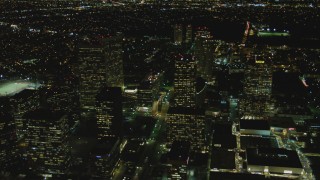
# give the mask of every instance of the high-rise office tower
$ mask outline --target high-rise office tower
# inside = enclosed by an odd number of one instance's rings
[[[197,29],[195,37],[194,46],[194,55],[196,60],[197,66],[197,75],[209,82],[213,82],[213,71],[214,59],[215,55],[214,52],[216,47],[216,43],[207,28],[203,27],[201,27]]]
[[[123,41],[124,37],[122,33],[117,33],[115,36],[109,37],[106,40],[105,50],[106,56],[106,82],[108,87],[123,87],[124,85],[123,63]]]
[[[80,45],[79,50],[79,58],[80,88],[80,104],[82,108],[87,109],[94,109],[95,103],[95,98],[99,91],[103,86],[114,87],[123,87],[124,83],[123,70],[123,50],[122,48],[123,36],[120,32],[114,36],[111,36],[105,39],[99,39],[98,42],[92,40],[92,42],[88,42],[84,45]]]
[[[271,96],[272,84],[272,69],[270,64],[264,60],[258,59],[255,58],[254,62],[250,62],[245,71],[245,76],[244,93],[248,96],[264,96],[269,97]]]
[[[272,72],[273,74],[271,63],[267,61],[265,57],[257,55],[254,55],[249,59],[247,67],[245,70],[244,93],[244,96],[240,100],[239,108],[240,114],[246,118],[251,118],[256,119],[260,117],[263,117],[264,113],[268,112],[268,109],[272,108],[271,96],[272,84]]]
[[[192,151],[200,152],[208,150],[205,144],[205,111],[202,109],[189,108],[181,107],[170,107],[166,118],[167,128],[167,140],[170,144],[175,141],[185,141],[190,142]]]
[[[187,25],[186,28],[186,35],[185,42],[188,43],[192,43],[193,37],[193,30],[191,25]]]
[[[28,160],[28,165],[35,173],[64,174],[69,166],[70,160],[70,150],[69,146],[67,142],[69,129],[67,116],[63,113],[59,111],[53,111],[46,109],[38,109],[31,111],[27,112],[23,117],[27,122],[27,132],[26,136],[25,141],[27,145],[26,149],[26,153],[24,155]]]
[[[95,103],[95,98],[99,91],[102,86],[106,84],[106,58],[104,50],[104,47],[100,45],[95,47],[91,44],[87,44],[85,45],[81,45],[79,49],[79,62],[80,84],[79,90],[80,94],[80,104],[81,108],[86,109],[94,109]]]
[[[176,24],[178,25],[174,25],[174,43],[178,45],[181,45],[183,41],[183,26],[180,24]]]
[[[165,120],[167,125],[167,142],[171,144],[172,142],[177,141],[186,141],[191,143],[191,151],[202,152],[207,150],[205,144],[205,117],[204,110],[196,108],[195,100],[196,88],[196,83],[195,79],[196,73],[196,64],[193,56],[189,54],[185,54],[183,55],[179,54],[175,56],[175,63],[174,86],[174,103],[169,109]]]
[[[109,137],[119,137],[121,134],[120,129],[121,131],[122,117],[122,91],[120,87],[104,87],[97,96],[97,100],[95,110],[96,108],[97,123],[98,135],[97,133],[98,139],[103,139]]]
[[[174,85],[174,105],[172,106],[189,107],[195,107],[195,103],[196,83],[195,79],[196,73],[196,64],[193,56],[189,54],[179,54],[175,56],[175,64]]]

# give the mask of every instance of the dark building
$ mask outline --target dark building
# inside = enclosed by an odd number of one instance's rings
[[[121,134],[121,127],[123,118],[122,111],[122,92],[121,87],[105,87],[100,90],[100,92],[96,98],[96,107],[95,105],[97,120],[97,127],[98,131],[97,133],[98,139],[103,139],[107,137],[119,137]]]
[[[112,171],[119,157],[120,150],[119,147],[120,142],[118,138],[110,138],[106,139],[106,138],[103,140],[98,142],[93,149],[91,153],[92,169],[92,171],[93,177],[105,179],[111,179],[112,173]]]
[[[290,174],[294,174],[299,175],[303,173],[303,167],[301,163],[298,155],[296,151],[277,148],[247,148],[246,152],[247,160],[247,170],[250,172],[262,172],[267,173]]]
[[[189,162],[190,156],[190,142],[184,141],[174,141],[172,144],[172,146],[170,151],[168,154],[168,164],[171,164],[171,167],[169,171],[169,177],[171,177],[173,179],[186,179],[187,177],[187,167]]]
[[[232,134],[232,124],[230,123],[215,123],[214,122],[213,127],[212,146],[218,148],[230,149],[234,149],[237,148],[237,143],[236,136]]]
[[[263,120],[240,120],[240,133],[243,135],[260,135],[269,136],[270,134],[270,126],[268,122],[269,121]]]
[[[69,112],[73,110],[78,107],[78,99],[76,95],[75,89],[74,89],[64,86],[60,87],[55,87],[47,88],[43,89],[42,95],[43,94],[45,94],[43,98],[45,99],[46,103],[46,107],[56,111],[62,111]]]
[[[9,113],[0,111],[0,163],[2,171],[5,171],[12,170],[12,166],[15,162],[16,161],[17,153],[16,149],[17,147],[17,143],[16,128],[13,116]]]
[[[228,151],[227,149],[219,148],[214,148],[212,149],[211,158],[211,163],[210,168],[212,169],[227,170],[232,170],[236,169],[235,158],[235,152],[233,151]]]

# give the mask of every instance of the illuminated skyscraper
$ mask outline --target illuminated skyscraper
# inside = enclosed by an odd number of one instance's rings
[[[105,39],[99,39],[98,42],[90,42],[85,45],[81,45],[79,49],[79,62],[80,84],[80,104],[82,108],[87,109],[94,109],[95,103],[95,98],[99,91],[103,86],[114,87],[123,87],[124,83],[123,70],[123,50],[122,48],[123,36],[120,32],[115,36],[109,37]]]
[[[195,100],[196,88],[196,83],[195,79],[196,73],[196,66],[194,56],[188,54],[182,55],[180,54],[175,56],[175,63],[174,86],[174,103],[169,109],[165,120],[167,125],[167,142],[171,144],[172,142],[177,141],[185,141],[190,142],[191,146],[191,150],[197,152],[206,151],[205,140],[205,117],[204,110],[196,108]]]
[[[178,45],[181,45],[183,41],[183,26],[180,24],[178,24],[174,26],[174,43]]]
[[[95,98],[99,91],[102,86],[106,84],[106,75],[107,71],[106,62],[106,58],[103,46],[99,46],[95,47],[92,45],[88,45],[86,46],[81,46],[79,49],[79,60],[80,82],[80,89],[79,87],[80,95],[80,104],[81,108],[88,109],[94,109],[95,103]]]
[[[175,56],[175,62],[174,93],[175,97],[173,106],[188,107],[195,107],[195,103],[196,83],[195,79],[196,73],[196,66],[194,58],[192,55],[188,54],[182,55],[180,54]]]
[[[100,92],[97,97],[96,108],[97,123],[98,133],[98,139],[103,139],[107,137],[119,137],[121,133],[120,128],[121,130],[122,118],[122,91],[120,87],[104,87]]]
[[[239,108],[240,114],[246,118],[255,118],[255,119],[263,117],[264,113],[268,112],[273,106],[271,101],[272,79],[272,69],[271,62],[266,61],[264,57],[255,55],[250,58],[246,69],[245,70],[244,94],[240,101]]]
[[[199,152],[208,150],[205,144],[205,113],[203,109],[188,108],[180,107],[170,107],[166,118],[167,128],[167,140],[170,144],[175,141],[185,141],[190,142],[191,146],[191,150]]]
[[[191,24],[190,26],[189,24],[186,28],[186,37],[185,42],[187,43],[191,43],[193,39],[193,32]]]
[[[38,109],[36,110],[27,112],[23,117],[27,122],[27,132],[26,136],[25,141],[27,145],[26,152],[24,155],[28,160],[28,164],[30,168],[37,173],[61,174],[65,173],[69,166],[70,158],[70,149],[67,142],[68,135],[69,129],[67,117],[65,114],[59,111],[53,111],[46,109]]]
[[[272,84],[272,69],[270,64],[263,59],[260,59],[256,56],[254,62],[250,63],[245,71],[245,78],[244,91],[247,96],[264,96],[269,97],[271,96]]]
[[[196,60],[197,66],[197,75],[201,77],[207,81],[212,82],[213,80],[213,70],[214,56],[214,52],[216,45],[216,43],[207,28],[203,27],[201,27],[197,29],[195,37],[194,48],[194,55]]]
[[[109,37],[106,40],[105,50],[106,56],[106,82],[108,87],[123,87],[124,85],[123,63],[123,40],[124,38],[122,33],[117,33],[115,36]]]

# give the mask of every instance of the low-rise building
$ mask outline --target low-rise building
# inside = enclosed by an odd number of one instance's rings
[[[296,151],[279,148],[247,148],[246,152],[247,162],[247,170],[250,172],[271,173],[272,175],[273,173],[280,174],[292,174],[299,175],[303,173],[303,167],[301,163],[298,155]]]

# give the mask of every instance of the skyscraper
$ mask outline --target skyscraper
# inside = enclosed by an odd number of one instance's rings
[[[194,58],[194,56],[187,54],[181,55],[183,54],[179,54],[175,56],[175,64],[174,85],[174,97],[175,95],[173,107],[174,106],[187,107],[195,107],[195,97],[196,89],[195,85],[196,83],[195,79],[196,73],[196,66]]]
[[[204,110],[198,109],[196,108],[195,99],[196,88],[195,86],[196,66],[194,56],[188,54],[182,55],[180,54],[175,56],[174,96],[174,101],[173,105],[169,108],[168,113],[165,120],[167,125],[167,142],[171,143],[175,141],[186,141],[191,143],[191,150],[197,152],[206,151],[205,140],[205,117]]]
[[[178,24],[174,26],[174,43],[178,45],[181,45],[183,41],[183,26],[180,24]]]
[[[79,63],[80,81],[80,85],[79,89],[80,95],[80,104],[81,108],[86,109],[94,109],[95,103],[95,98],[99,91],[102,86],[106,84],[106,75],[107,71],[106,62],[106,58],[103,46],[99,46],[90,44],[81,45],[79,49]]]
[[[28,160],[28,164],[31,169],[38,173],[61,174],[65,173],[65,172],[69,166],[70,160],[70,149],[67,142],[69,128],[67,120],[67,116],[63,113],[59,111],[52,111],[48,109],[38,109],[31,111],[27,112],[23,117],[27,122],[27,132],[25,140],[27,145],[26,149],[26,153],[24,155]]]
[[[194,55],[196,60],[197,66],[197,75],[201,77],[207,81],[212,82],[213,80],[213,70],[214,56],[215,58],[214,51],[215,51],[216,43],[207,28],[203,27],[201,27],[197,29],[195,37],[194,46]]]
[[[123,63],[123,41],[124,37],[122,33],[117,33],[115,36],[109,37],[106,40],[105,50],[106,56],[106,82],[108,87],[123,87],[124,85]]]
[[[272,84],[272,69],[270,63],[265,61],[264,57],[258,56],[257,57],[256,54],[247,67],[245,71],[245,80],[244,91],[247,96],[264,96],[269,97],[271,96]]]
[[[187,25],[186,28],[186,37],[185,42],[188,43],[192,43],[193,37],[193,30],[191,25]]]
[[[87,42],[80,46],[79,51],[79,62],[80,84],[80,104],[82,108],[87,109],[94,109],[95,103],[95,98],[99,91],[103,86],[114,87],[123,87],[124,83],[123,70],[123,50],[122,48],[123,36],[120,32],[114,36],[111,36],[105,39],[99,39],[98,42],[94,41]]]
[[[167,142],[172,143],[175,141],[185,141],[190,142],[191,146],[191,150],[198,152],[206,151],[205,140],[205,113],[203,109],[188,108],[182,107],[170,107],[166,118],[167,128]]]
[[[243,118],[251,118],[253,119],[262,118],[267,111],[271,108],[272,104],[271,100],[272,80],[272,73],[273,73],[272,69],[271,62],[267,61],[265,57],[258,55],[253,55],[249,60],[247,67],[245,70],[244,93],[243,97],[240,100],[239,107],[239,111]]]
[[[122,121],[122,91],[120,87],[104,87],[97,96],[97,100],[95,110],[96,108],[97,123],[98,135],[98,139],[104,139],[107,137],[119,137],[121,134],[121,130],[120,132]]]

